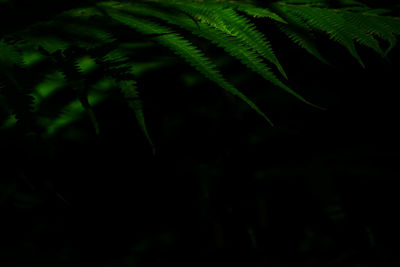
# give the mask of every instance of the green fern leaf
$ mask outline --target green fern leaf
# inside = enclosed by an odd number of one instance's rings
[[[253,49],[266,59],[275,65],[284,77],[287,79],[287,76],[281,65],[278,60],[269,42],[263,34],[256,29],[254,24],[244,17],[237,14],[234,10],[230,9],[225,9],[221,11],[221,15],[224,19],[226,23],[229,27],[231,31],[235,33],[235,35],[245,43],[246,43]]]
[[[119,85],[124,96],[124,97],[128,103],[129,107],[133,110],[134,110],[138,123],[148,142],[151,146],[154,155],[155,153],[155,147],[151,138],[148,132],[143,112],[142,105],[142,104],[139,97],[136,85],[136,82],[133,80],[123,80],[119,82]]]
[[[372,9],[356,0],[336,0],[332,6],[332,1],[318,0],[287,0],[264,4],[259,1],[197,0],[139,0],[118,2],[97,2],[95,6],[73,9],[54,17],[50,20],[32,25],[25,29],[0,40],[0,89],[2,109],[6,115],[14,115],[14,120],[36,121],[50,133],[55,133],[58,129],[84,117],[85,109],[98,134],[98,124],[91,107],[107,98],[107,90],[92,90],[99,81],[99,77],[108,77],[113,83],[108,88],[119,88],[134,111],[141,129],[154,151],[154,147],[147,130],[135,82],[138,71],[133,70],[134,53],[138,54],[140,49],[134,43],[138,40],[143,41],[143,36],[153,45],[161,44],[189,63],[204,76],[232,94],[237,96],[270,123],[269,119],[254,103],[223,77],[216,65],[193,43],[183,36],[198,37],[223,49],[229,56],[233,57],[266,80],[288,92],[307,104],[314,106],[290,88],[275,75],[275,68],[287,77],[266,36],[257,29],[250,17],[271,19],[281,32],[285,33],[291,40],[320,60],[326,62],[316,47],[315,32],[324,32],[334,41],[345,47],[360,64],[364,65],[356,49],[356,43],[370,48],[385,58],[397,43],[397,37],[400,33],[400,19],[381,15],[388,13],[387,9]],[[65,100],[65,108],[60,117],[42,111],[42,107],[52,100],[52,95],[64,87],[77,89],[79,99],[69,103]],[[34,84],[18,78],[24,75],[20,68],[34,67],[42,62],[44,67],[38,74],[45,79]],[[124,32],[130,26],[138,35],[127,37]],[[389,45],[382,50],[378,40],[386,41]],[[31,101],[30,96],[34,97],[34,112],[30,109]],[[122,24],[128,27],[115,31]],[[153,58],[143,64],[154,62]]]
[[[223,5],[213,5],[209,6],[206,4],[198,4],[175,5],[179,8],[200,19],[204,23],[206,23],[229,35],[234,36],[259,53],[267,60],[274,64],[285,78],[288,78],[283,68],[279,62],[269,42],[264,35],[257,30],[254,25],[246,18],[240,15],[233,9],[234,5],[227,7]]]
[[[264,64],[255,51],[240,39],[225,32],[221,32],[217,27],[213,26],[208,23],[202,24],[200,28],[190,19],[184,16],[171,16],[157,10],[151,9],[145,6],[141,6],[137,5],[133,6],[129,5],[117,6],[122,9],[133,13],[156,17],[164,20],[171,24],[175,24],[197,35],[209,40],[218,46],[221,47],[231,55],[239,60],[245,65],[258,74],[275,85],[286,91],[305,103],[314,107],[321,109],[323,108],[311,103],[280,81],[270,69],[267,65]]]
[[[288,22],[281,17],[279,15],[272,11],[267,8],[262,8],[246,3],[242,3],[238,2],[240,3],[235,3],[233,4],[236,10],[238,10],[247,14],[255,18],[268,18],[281,23],[287,24]]]
[[[400,19],[388,16],[378,16],[374,14],[366,13],[360,14],[362,15],[354,14],[353,18],[357,20],[355,21],[365,28],[365,30],[376,36],[380,37],[380,38],[389,42],[389,46],[384,53],[385,53],[385,57],[392,50],[397,43],[397,36],[400,35]]]
[[[260,110],[256,104],[249,99],[232,85],[224,79],[217,69],[216,65],[211,62],[203,53],[187,40],[175,33],[171,33],[170,29],[148,20],[140,19],[130,16],[125,15],[119,12],[109,11],[108,13],[111,17],[144,34],[157,34],[170,33],[170,34],[158,36],[156,38],[159,43],[171,49],[176,54],[182,57],[191,65],[195,68],[207,78],[213,81],[232,94],[237,96],[245,102],[271,124],[272,124],[269,118]]]
[[[346,31],[345,25],[346,21],[340,16],[331,13],[330,10],[327,11],[323,9],[317,9],[313,7],[301,6],[296,6],[282,5],[282,9],[286,12],[291,12],[300,17],[301,17],[312,27],[325,32],[328,33],[333,40],[338,42],[347,48],[351,55],[359,62],[361,66],[365,68],[365,66],[356,50],[353,40],[352,36]]]
[[[283,33],[285,33],[293,42],[297,44],[325,64],[329,64],[325,58],[320,54],[316,47],[314,42],[315,38],[312,32],[312,30],[308,25],[303,22],[302,18],[290,12],[287,12],[283,14],[287,22],[289,23],[285,24],[278,23],[277,25]],[[282,12],[281,8],[277,10]]]
[[[211,27],[204,27],[196,33],[201,36],[203,35],[208,37],[214,43],[219,46],[223,47],[228,53],[237,58],[244,64],[252,70],[260,75],[265,79],[289,93],[308,105],[321,109],[324,109],[310,102],[287,86],[276,77],[269,67],[265,65],[259,57],[251,50],[243,46],[238,42],[231,40],[225,36],[222,35]]]
[[[370,34],[357,24],[352,23],[352,21],[348,19],[351,13],[346,11],[326,9],[306,6],[294,6],[282,4],[279,5],[284,12],[290,12],[304,19],[307,24],[314,28],[328,33],[331,38],[346,47],[352,56],[357,59],[364,68],[365,66],[355,48],[354,41],[371,48],[383,56],[385,55],[378,43]]]

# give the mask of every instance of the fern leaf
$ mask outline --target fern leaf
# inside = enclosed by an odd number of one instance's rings
[[[232,94],[237,96],[245,102],[265,119],[268,123],[272,124],[269,118],[260,110],[256,104],[249,99],[232,85],[224,79],[217,69],[215,64],[212,63],[203,53],[187,40],[175,33],[170,33],[172,34],[163,35],[156,37],[159,43],[169,48],[176,54],[182,57],[191,65],[195,68],[207,78],[214,82]],[[149,20],[140,19],[130,16],[125,15],[119,12],[109,11],[108,13],[111,17],[144,34],[156,34],[169,33],[172,31],[168,28],[160,25]]]
[[[280,1],[289,4],[298,4],[310,6],[319,7],[329,7],[332,3],[331,1],[323,0],[283,0],[285,1]],[[365,5],[355,0],[335,0],[334,3],[335,5],[344,6],[348,6],[365,7]]]
[[[345,26],[346,21],[342,17],[333,15],[331,12],[321,9],[317,9],[313,7],[299,6],[293,7],[282,5],[283,10],[287,12],[292,12],[302,18],[312,27],[322,31],[328,33],[333,40],[338,42],[347,48],[351,55],[359,62],[361,66],[365,68],[365,66],[358,53],[356,50],[351,34],[350,36],[346,31]]]
[[[312,36],[303,32],[298,31],[295,29],[289,26],[285,25],[279,25],[278,27],[280,28],[282,32],[286,34],[293,42],[297,44],[311,54],[317,58],[317,59],[326,64],[329,64],[327,60],[322,56],[315,46],[315,44],[312,40]]]
[[[190,35],[202,38],[221,48],[244,65],[268,81],[308,104],[314,106],[290,88],[277,77],[269,65],[286,75],[266,36],[257,29],[251,18],[267,18],[273,20],[275,25],[294,42],[320,60],[325,62],[314,42],[314,32],[324,32],[333,40],[344,46],[360,64],[364,65],[356,49],[355,43],[368,47],[385,57],[397,43],[397,37],[400,33],[400,19],[382,15],[389,11],[385,9],[372,9],[356,0],[285,0],[264,4],[258,1],[198,0],[137,0],[139,1],[100,2],[91,7],[79,8],[65,12],[49,21],[35,24],[19,32],[0,40],[0,55],[1,103],[7,115],[13,114],[16,122],[24,119],[23,123],[39,118],[39,124],[46,128],[48,133],[54,133],[62,127],[78,119],[82,118],[85,110],[98,133],[98,124],[91,106],[106,99],[106,92],[101,90],[90,91],[99,77],[111,77],[115,88],[120,88],[129,105],[134,111],[141,129],[154,151],[154,147],[147,130],[136,86],[131,53],[125,53],[129,50],[137,52],[137,47],[123,48],[119,35],[125,40],[124,29],[113,31],[123,24],[166,47],[189,63],[204,76],[232,94],[237,96],[270,123],[269,119],[255,104],[223,77],[216,65],[196,46],[183,36]],[[44,100],[67,84],[79,90],[79,99],[68,104],[62,115],[55,118],[45,118],[40,109]],[[41,60],[45,68],[39,72],[45,78],[43,82],[37,81],[36,90],[31,94],[32,82],[24,82],[18,78],[24,75],[15,66],[24,68],[36,65]],[[31,95],[34,96],[36,113],[30,111]],[[60,69],[66,76],[57,78],[54,69]],[[383,50],[377,40],[382,40],[388,43],[388,47]]]
[[[349,13],[345,12],[344,15],[347,21],[351,22],[353,24],[358,25],[365,32],[372,35],[375,35],[384,40],[388,41],[390,45],[388,49],[384,52],[378,51],[380,53],[385,57],[388,52],[395,46],[397,42],[397,38],[395,36],[391,31],[390,27],[385,24],[370,18],[371,16],[365,14],[353,13]]]
[[[104,69],[104,73],[113,77],[118,84],[125,99],[128,103],[129,107],[132,108],[135,113],[139,126],[144,134],[153,151],[153,154],[155,154],[155,147],[147,129],[140,99],[138,93],[135,80],[131,79],[135,76],[133,74],[132,63],[126,55],[123,50],[114,50],[102,57],[103,58],[98,58],[97,61]]]
[[[346,47],[352,56],[357,59],[364,68],[365,66],[355,48],[354,41],[373,49],[384,57],[384,53],[380,47],[376,39],[374,39],[371,35],[358,25],[355,24],[347,18],[351,14],[350,12],[320,8],[304,6],[293,6],[281,4],[281,8],[286,12],[291,12],[296,15],[303,18],[307,24],[314,28],[328,33],[331,38]]]
[[[272,11],[267,8],[262,8],[255,6],[251,4],[243,3],[234,3],[235,9],[245,13],[255,18],[268,18],[281,23],[287,24],[288,22],[281,17],[279,15]]]
[[[278,23],[277,25],[283,33],[285,33],[292,41],[324,63],[329,64],[325,58],[320,54],[315,45],[314,38],[315,40],[314,34],[313,36],[312,30],[307,24],[303,23],[303,20],[298,16],[289,12],[285,12],[284,16],[288,24],[284,24]],[[282,10],[278,9],[277,10],[282,12]]]
[[[191,19],[183,16],[177,17],[173,17],[153,9],[149,9],[145,7],[125,5],[123,7],[125,11],[133,12],[136,14],[151,15],[164,20],[171,24],[175,24],[197,35],[209,40],[219,47],[221,47],[232,56],[238,59],[245,65],[268,81],[286,91],[305,103],[314,107],[321,109],[323,108],[311,103],[280,81],[270,69],[258,56],[258,55],[252,48],[247,46],[243,41],[227,33],[222,32],[215,27],[212,26],[207,23],[201,25],[200,29],[195,25]]]
[[[176,6],[189,13],[194,17],[198,17],[204,23],[206,23],[229,35],[234,36],[259,53],[267,60],[274,64],[285,78],[288,78],[283,68],[277,58],[269,42],[264,35],[255,28],[255,25],[246,18],[238,14],[233,8],[220,5],[217,7],[213,5],[209,6],[206,4],[188,4],[184,5],[178,5]]]
[[[134,111],[139,125],[146,138],[152,149],[154,155],[155,153],[155,147],[151,138],[148,132],[147,127],[146,125],[141,102],[138,93],[136,85],[136,82],[133,80],[123,80],[119,82],[119,85],[124,96],[124,97],[128,103],[129,107]]]
[[[225,36],[222,35],[217,31],[210,27],[206,28],[204,26],[200,32],[200,30],[196,33],[201,36],[207,36],[211,41],[217,45],[222,47],[230,54],[238,59],[244,64],[252,70],[260,75],[265,79],[289,93],[308,105],[321,109],[322,108],[310,102],[287,86],[276,77],[269,67],[265,65],[259,57],[251,50],[243,46],[239,43],[235,43],[235,40],[231,40]]]
[[[225,9],[221,11],[221,15],[224,19],[226,23],[229,27],[231,31],[235,33],[235,35],[245,43],[247,43],[250,47],[256,51],[266,59],[275,65],[284,77],[287,79],[287,76],[276,56],[269,42],[263,34],[256,29],[254,24],[253,24],[246,18],[237,14],[234,10],[230,9]]]
[[[356,19],[358,18],[357,22],[364,27],[368,31],[372,34],[377,36],[384,40],[389,41],[389,46],[384,53],[385,53],[385,57],[392,50],[397,43],[397,36],[400,35],[400,19],[398,18],[387,16],[378,16],[374,14],[364,13],[360,15],[354,14]]]

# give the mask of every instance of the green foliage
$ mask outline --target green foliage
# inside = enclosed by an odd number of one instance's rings
[[[134,56],[148,53],[147,46],[164,47],[185,61],[201,74],[247,104],[272,125],[270,120],[258,106],[230,81],[224,75],[219,64],[205,52],[200,43],[205,42],[223,49],[230,57],[234,58],[273,85],[284,90],[307,104],[318,108],[288,86],[285,81],[287,77],[273,43],[268,40],[268,33],[262,33],[255,25],[255,20],[267,20],[294,42],[324,63],[329,63],[320,53],[316,40],[320,34],[327,34],[333,41],[343,45],[364,68],[363,62],[356,48],[356,43],[372,49],[385,58],[396,44],[400,29],[400,19],[386,15],[387,10],[369,8],[358,1],[335,1],[335,7],[331,7],[330,1],[314,0],[288,0],[262,4],[251,1],[224,1],[142,0],[138,1],[127,1],[97,2],[87,6],[68,10],[49,20],[36,23],[26,28],[5,36],[0,41],[0,100],[2,112],[8,116],[3,123],[3,128],[22,127],[28,132],[38,131],[45,136],[51,136],[64,127],[87,116],[91,120],[97,134],[101,134],[101,127],[96,118],[96,105],[107,100],[110,94],[117,92],[126,100],[126,104],[132,109],[147,140],[154,147],[147,129],[139,93],[140,87],[136,87],[139,62]],[[54,108],[47,108],[52,106],[52,97],[64,90],[73,92]],[[149,63],[155,58],[147,54]],[[387,42],[386,48],[382,47],[382,40]]]
[[[380,59],[395,59],[399,52],[396,45],[400,27],[395,10],[370,8],[359,1],[343,0],[228,1],[194,0],[69,1],[56,4],[46,1],[14,1],[0,1],[0,71],[0,148],[3,154],[0,188],[0,207],[33,210],[22,217],[4,215],[5,265],[73,266],[89,261],[99,266],[145,266],[169,263],[180,266],[199,258],[197,265],[237,263],[241,257],[245,266],[326,266],[386,266],[394,250],[387,242],[392,240],[398,224],[394,216],[396,188],[389,180],[399,177],[395,162],[385,151],[397,151],[399,146],[395,124],[396,99],[387,97],[392,91],[397,69]],[[56,222],[39,212],[43,207],[54,210],[70,207]],[[307,101],[312,97],[330,107],[325,113],[311,107],[321,108]],[[223,248],[219,261],[205,253],[215,248]],[[17,15],[7,23],[4,7],[11,8]],[[261,127],[255,122],[272,124],[270,115],[280,127]],[[335,69],[329,67],[343,56],[346,63]]]

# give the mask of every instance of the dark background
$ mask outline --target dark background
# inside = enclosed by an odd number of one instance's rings
[[[82,132],[81,139],[69,139],[62,133],[51,140],[1,133],[2,173],[0,183],[1,239],[0,265],[5,266],[155,266],[169,264],[181,266],[240,263],[249,266],[398,266],[397,252],[399,248],[398,191],[398,157],[399,145],[397,83],[400,63],[399,46],[392,50],[388,63],[367,48],[356,46],[367,68],[363,69],[342,47],[323,37],[319,38],[319,49],[333,66],[324,65],[293,44],[267,22],[258,22],[257,26],[268,36],[289,78],[288,84],[307,99],[328,109],[322,111],[306,105],[248,71],[242,66],[205,42],[202,47],[210,55],[224,62],[223,73],[262,108],[275,124],[272,128],[247,106],[210,82],[204,80],[184,63],[177,60],[166,68],[146,73],[138,81],[150,132],[156,147],[155,157],[135,121],[135,116],[117,95],[95,109],[102,131],[100,139],[96,137],[88,119],[73,125]],[[42,9],[26,2],[16,1],[13,6],[22,8],[13,14],[15,23],[1,26],[1,33],[8,33],[43,18],[62,9],[61,5],[50,5]]]

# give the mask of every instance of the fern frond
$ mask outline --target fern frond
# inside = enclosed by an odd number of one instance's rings
[[[303,19],[305,23],[306,23],[313,28],[327,33],[334,40],[345,46],[353,57],[357,59],[360,64],[365,67],[355,47],[354,41],[356,41],[363,45],[371,48],[382,56],[386,56],[380,47],[378,41],[365,29],[361,27],[350,18],[354,18],[351,12],[340,10],[335,10],[323,8],[306,6],[294,6],[280,3],[282,4],[276,5],[279,8],[281,8],[283,12],[291,13]]]
[[[283,0],[285,1],[280,1],[280,2],[288,4],[295,4],[311,6],[316,7],[329,7],[332,3],[331,1],[323,0]],[[344,6],[361,7],[365,7],[365,4],[358,2],[360,1],[352,0],[336,0],[333,2],[335,5]]]
[[[249,46],[256,51],[264,58],[274,64],[285,78],[287,79],[287,76],[283,68],[277,58],[269,42],[263,34],[256,29],[254,24],[253,24],[246,18],[237,14],[234,10],[230,9],[224,9],[221,13],[221,15],[224,19],[227,25],[229,25],[230,30],[240,39]]]
[[[311,28],[307,24],[303,23],[302,18],[290,12],[287,12],[283,14],[285,18],[288,22],[287,24],[277,23],[277,25],[281,31],[287,35],[292,41],[324,63],[329,64],[326,59],[322,56],[318,50],[315,45],[315,37]],[[282,12],[282,10],[278,9],[277,10]]]
[[[241,61],[245,65],[249,68],[263,77],[263,78],[282,89],[294,96],[303,102],[309,105],[322,109],[322,108],[316,105],[311,103],[280,81],[270,69],[268,66],[263,63],[263,62],[254,51],[241,45],[240,42],[230,39],[226,36],[221,35],[218,31],[210,27],[204,27],[202,30],[197,32],[198,35],[207,37],[216,45],[224,48],[228,53]]]
[[[113,50],[102,58],[98,59],[98,63],[104,68],[105,74],[109,75],[114,78],[120,89],[122,94],[128,105],[135,113],[136,118],[139,125],[144,135],[151,147],[154,155],[155,153],[155,147],[153,142],[148,132],[142,107],[142,105],[137,88],[133,69],[134,65],[124,52],[121,50]]]
[[[280,81],[266,64],[259,58],[259,54],[242,40],[234,35],[222,32],[217,27],[213,26],[208,23],[202,24],[200,28],[189,18],[184,16],[171,16],[158,10],[144,6],[136,5],[135,6],[129,5],[117,6],[125,11],[130,12],[130,14],[138,14],[152,16],[164,20],[169,23],[174,24],[199,36],[209,40],[216,45],[222,48],[232,56],[236,58],[253,71],[259,74],[265,79],[275,85],[286,91],[305,103],[312,106],[322,109],[321,107],[311,103]]]
[[[126,101],[127,101],[130,108],[135,112],[136,118],[140,127],[152,149],[154,155],[155,153],[155,147],[151,138],[148,132],[146,124],[142,107],[142,104],[137,90],[136,81],[132,80],[123,80],[119,82],[119,85]]]
[[[238,2],[233,4],[236,10],[243,12],[255,18],[268,18],[281,23],[287,24],[288,22],[281,17],[279,15],[272,11],[267,8],[261,8],[248,3],[242,3]]]
[[[329,64],[327,60],[322,56],[316,47],[314,42],[313,41],[313,36],[304,32],[301,32],[295,29],[289,25],[279,25],[280,30],[284,33],[295,43],[317,58],[317,59],[326,64]]]
[[[208,24],[212,26],[226,34],[233,36],[241,40],[243,43],[256,51],[267,60],[275,65],[284,77],[288,78],[283,68],[277,58],[269,42],[266,38],[266,36],[259,32],[255,27],[256,26],[246,18],[238,14],[234,9],[235,5],[228,6],[220,5],[217,6],[213,5],[209,6],[206,4],[198,4],[175,5],[179,8],[187,12],[196,18],[200,19],[201,22]]]
[[[362,14],[354,14],[353,19],[355,19],[356,23],[360,23],[361,26],[365,28],[365,30],[376,36],[380,37],[380,38],[389,42],[389,47],[386,49],[385,54],[386,55],[392,50],[397,43],[397,36],[400,35],[400,19],[392,17],[386,16],[378,16],[374,14],[368,13],[364,13]]]
[[[137,18],[127,15],[122,14],[121,12],[109,11],[108,14],[113,18],[143,34],[157,34],[170,33],[170,34],[158,36],[156,38],[159,43],[171,49],[176,54],[183,58],[207,78],[214,82],[232,94],[237,96],[245,102],[271,124],[272,124],[269,118],[260,110],[256,104],[249,99],[231,84],[225,80],[217,69],[216,65],[209,60],[202,52],[187,40],[178,34],[174,33],[168,28],[151,21]]]
[[[189,37],[195,37],[223,49],[226,53],[269,82],[286,91],[307,104],[314,106],[290,88],[275,75],[277,69],[286,79],[285,73],[269,40],[268,33],[264,34],[255,25],[252,19],[267,18],[294,42],[321,61],[327,63],[316,47],[317,33],[322,32],[346,48],[359,63],[364,66],[356,48],[356,43],[372,49],[385,58],[397,43],[397,38],[400,33],[400,19],[382,15],[388,13],[387,9],[372,9],[356,0],[283,0],[265,4],[259,1],[197,0],[137,0],[133,1],[96,2],[91,6],[69,10],[47,21],[37,23],[0,40],[0,92],[6,116],[15,115],[16,121],[22,119],[36,121],[50,133],[55,133],[58,129],[83,117],[85,109],[98,133],[98,124],[91,106],[107,99],[108,88],[119,89],[136,115],[139,125],[150,145],[154,148],[146,127],[136,85],[135,56],[141,52],[135,42],[139,40],[158,46],[164,46],[187,62],[205,77],[239,98],[271,123],[269,119],[257,106],[222,75],[217,66]],[[64,88],[77,90],[78,99],[69,103],[64,100],[65,110],[60,117],[41,108],[52,100],[52,95]],[[95,88],[100,81],[99,77],[112,79],[112,83],[103,91]],[[21,79],[30,69],[38,74],[36,79]],[[381,40],[389,44],[383,50],[380,45]],[[31,96],[34,96],[34,111],[31,110]],[[133,28],[135,35],[127,36],[127,32]],[[156,61],[152,57],[145,64]],[[158,64],[163,59],[156,58]]]

